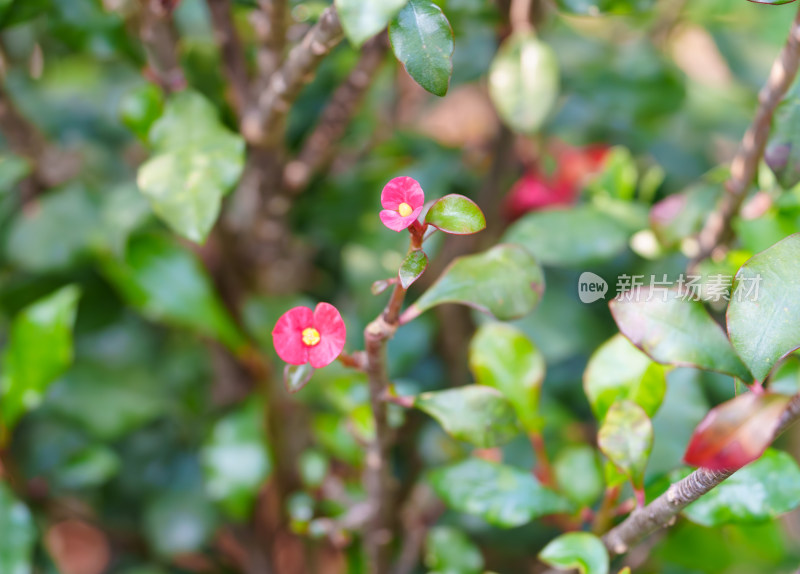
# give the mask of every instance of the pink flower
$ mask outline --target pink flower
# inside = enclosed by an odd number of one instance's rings
[[[423,208],[424,202],[424,193],[419,183],[411,177],[397,177],[387,183],[381,194],[381,202],[383,209],[380,213],[380,219],[389,229],[399,232],[411,226],[418,218]]]
[[[319,368],[327,366],[339,356],[344,348],[346,337],[346,327],[338,309],[327,303],[319,303],[313,311],[306,307],[296,307],[289,310],[280,317],[272,331],[274,348],[281,359],[293,365],[302,365],[310,361],[312,367]]]

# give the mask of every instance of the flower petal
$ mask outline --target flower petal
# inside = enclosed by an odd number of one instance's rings
[[[409,215],[405,217],[400,216],[398,212],[390,210],[384,210],[380,212],[379,216],[384,225],[390,229],[399,232],[409,227],[417,219],[422,209],[421,207],[416,209]]]
[[[384,209],[397,211],[401,203],[407,203],[413,208],[424,205],[424,193],[419,183],[411,177],[404,176],[395,178],[388,182],[381,192],[381,204]]]
[[[345,345],[346,337],[346,326],[338,310],[333,306],[327,303],[319,303],[314,312],[314,325],[320,334],[320,343],[308,349],[308,354],[312,367],[319,368],[326,366],[335,360],[341,353]]]
[[[272,332],[275,351],[281,359],[290,364],[301,365],[308,362],[308,348],[302,341],[302,330],[313,325],[314,315],[310,308],[304,307],[295,307],[284,313],[277,322]]]

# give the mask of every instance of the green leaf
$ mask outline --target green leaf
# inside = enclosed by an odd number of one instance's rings
[[[477,383],[495,388],[503,394],[513,407],[524,428],[528,431],[540,430],[542,423],[538,410],[540,392],[545,373],[544,357],[524,333],[512,326],[500,323],[486,323],[478,329],[470,344],[469,351],[469,365]]]
[[[260,488],[269,475],[272,467],[268,447],[264,440],[265,432],[263,425],[263,408],[258,402],[252,401],[225,416],[216,423],[200,454],[206,483],[206,490],[210,498],[219,503],[225,512],[234,519],[240,521],[246,520],[253,510]]]
[[[406,256],[399,270],[398,276],[402,287],[407,289],[423,274],[427,267],[428,263],[427,255],[421,250],[414,250]]]
[[[571,267],[585,265],[610,259],[625,251],[631,234],[624,226],[596,208],[588,205],[565,209],[556,209],[530,213],[512,225],[503,237],[503,241],[523,245],[541,264],[561,267]]]
[[[738,471],[718,486],[684,509],[683,514],[694,522],[709,527],[731,524],[758,523],[773,519],[800,506],[800,469],[793,457],[786,453],[769,448],[761,458]]]
[[[596,16],[604,14],[617,14],[648,13],[653,7],[656,0],[557,0],[557,6],[562,10],[574,14]]]
[[[356,47],[360,47],[364,42],[384,29],[395,16],[406,4],[408,0],[333,0],[345,34],[351,43]]]
[[[123,123],[138,137],[143,140],[147,140],[148,135],[152,126],[161,115],[163,111],[164,104],[162,91],[155,84],[147,83],[136,87],[124,95],[120,103],[119,112]]]
[[[215,338],[235,352],[241,349],[247,342],[216,294],[211,281],[198,259],[190,252],[169,239],[159,235],[140,235],[130,239],[124,260],[105,259],[104,271],[126,300],[146,316],[157,321],[163,321],[193,330],[203,335]]]
[[[82,450],[57,468],[56,481],[60,487],[68,489],[97,488],[110,480],[120,469],[120,459],[113,450],[101,445],[95,445]]]
[[[154,212],[176,232],[194,242],[202,243],[215,223],[220,211],[222,197],[233,188],[243,171],[245,146],[244,140],[223,126],[217,116],[216,109],[203,96],[191,91],[184,91],[174,96],[167,102],[163,116],[152,127],[148,136],[156,154],[140,167],[137,180],[142,193],[149,198]]]
[[[461,303],[489,314],[503,321],[520,317],[532,311],[538,303],[544,290],[544,277],[541,269],[533,258],[520,246],[502,244],[478,254],[456,258],[445,270],[442,275],[404,314],[404,322],[437,305],[445,303]]]
[[[599,194],[628,202],[634,198],[639,174],[635,159],[628,149],[620,145],[609,150],[604,160],[602,171],[591,178],[586,187],[588,192],[593,195]]]
[[[516,414],[510,404],[497,390],[477,385],[469,385],[449,390],[423,393],[414,398],[413,406],[427,413],[439,421],[446,432],[455,438],[466,441],[483,448],[505,444],[515,437],[519,431]]]
[[[583,375],[583,387],[596,418],[602,421],[611,405],[621,399],[629,399],[643,408],[648,416],[652,417],[661,405],[666,391],[666,369],[653,361],[634,346],[621,334],[617,334],[601,346],[591,357]]]
[[[728,332],[733,346],[758,380],[764,381],[777,361],[800,346],[800,301],[797,296],[800,289],[800,234],[795,234],[783,240],[749,260],[737,273],[733,293],[728,309]],[[754,285],[758,290],[754,293],[748,292]]]
[[[594,504],[602,493],[604,488],[603,473],[599,458],[595,450],[587,445],[572,445],[561,449],[555,459],[553,464],[555,477],[559,490],[572,501],[579,506],[590,506]]]
[[[609,574],[609,555],[602,541],[595,535],[584,532],[572,532],[561,535],[549,543],[539,554],[539,559],[545,563],[560,570],[571,570],[576,569],[582,574]]]
[[[491,65],[489,73],[489,89],[491,98],[501,118],[512,130],[524,134],[534,134],[539,130],[555,104],[559,89],[559,76],[558,63],[554,52],[548,45],[538,40],[533,33],[517,32],[507,38],[500,47]]]
[[[432,470],[429,475],[430,482],[439,497],[451,508],[460,512],[480,517],[491,524],[501,528],[511,528],[523,525],[540,516],[570,511],[570,504],[556,493],[540,485],[530,472],[510,466],[490,462],[480,459],[472,458],[461,462]]]
[[[477,205],[472,200],[457,194],[451,194],[441,198],[434,203],[426,214],[425,223],[437,228],[446,233],[460,235],[476,233],[486,228],[485,216]]]
[[[398,60],[403,63],[408,74],[421,86],[429,92],[443,97],[447,92],[453,67],[452,56],[455,47],[452,28],[441,8],[430,0],[409,0],[389,25],[389,36],[394,53]]]
[[[428,531],[425,544],[424,564],[429,570],[445,574],[482,574],[484,565],[484,560],[479,548],[473,543],[465,533],[458,529],[447,526],[435,526]]]
[[[36,532],[34,523],[31,513],[23,503],[17,499],[7,484],[0,480],[0,530],[3,534],[0,538],[0,572],[11,574],[29,574],[33,571],[32,566],[32,557],[36,539]]]
[[[663,364],[694,367],[736,376],[747,382],[752,381],[752,376],[735,352],[722,329],[708,313],[701,302],[688,299],[673,290],[663,292],[649,288],[639,288],[613,300],[609,304],[613,316],[620,330],[630,341],[654,360]]]
[[[0,0],[0,30],[5,29],[32,19],[52,9],[51,4],[51,0]]]
[[[631,480],[635,488],[643,489],[644,473],[653,444],[653,430],[652,423],[643,409],[635,403],[629,400],[621,400],[611,406],[598,433],[598,446],[617,468],[624,472]]]
[[[286,390],[291,393],[296,393],[306,386],[310,382],[315,370],[308,362],[302,365],[297,365],[285,364],[283,377]]]
[[[0,379],[0,426],[10,429],[24,413],[38,406],[50,384],[68,368],[73,358],[72,332],[80,290],[75,286],[67,286],[23,309],[14,319],[11,326],[8,342],[2,357],[2,372]]]
[[[151,547],[160,555],[173,556],[197,551],[210,540],[216,528],[217,518],[213,507],[205,496],[195,490],[169,492],[151,500],[145,510],[144,515],[145,534]]]

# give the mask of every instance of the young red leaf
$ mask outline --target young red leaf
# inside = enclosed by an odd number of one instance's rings
[[[770,444],[782,413],[790,397],[783,395],[747,392],[711,410],[696,428],[684,457],[685,463],[713,470],[736,470],[759,458]]]

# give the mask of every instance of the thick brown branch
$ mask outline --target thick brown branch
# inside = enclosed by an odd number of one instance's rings
[[[727,471],[711,471],[700,468],[682,480],[671,485],[665,493],[644,507],[633,511],[626,520],[608,532],[603,539],[610,552],[614,554],[623,554],[644,538],[660,528],[670,526],[675,520],[678,513],[684,508],[717,486],[734,473]],[[790,402],[782,416],[774,438],[800,419],[800,395],[796,395]]]
[[[259,0],[259,10],[253,12],[252,17],[253,25],[260,44],[257,56],[258,78],[255,86],[259,93],[266,89],[273,73],[278,70],[282,62],[286,43],[287,0]]]
[[[699,236],[699,249],[694,261],[696,263],[705,259],[730,238],[732,220],[738,213],[757,172],[769,135],[773,113],[791,86],[797,74],[800,63],[800,11],[798,11],[786,43],[773,65],[767,82],[759,94],[759,105],[754,118],[731,165],[731,175],[726,184],[727,191],[718,209],[711,214]]]
[[[147,54],[149,67],[155,79],[166,91],[178,91],[184,88],[186,83],[179,59],[179,40],[168,5],[159,0],[141,0],[141,12],[140,35]]]
[[[326,168],[333,159],[337,144],[344,135],[351,120],[368,90],[374,77],[384,60],[388,47],[388,39],[384,33],[365,43],[359,61],[342,85],[337,88],[323,112],[315,129],[307,139],[297,158],[288,164],[284,172],[284,184],[290,190],[302,190],[307,184],[314,173]]]
[[[278,71],[273,74],[266,89],[259,95],[257,105],[247,113],[242,123],[242,133],[251,144],[267,148],[273,148],[280,144],[282,126],[291,106],[304,86],[308,83],[321,61],[341,40],[343,36],[342,28],[335,8],[331,6],[324,11],[319,20],[308,32],[299,44],[292,49],[285,62]]]
[[[248,101],[248,80],[247,63],[244,51],[232,17],[232,5],[231,0],[207,0],[216,40],[220,48],[223,70],[230,88],[229,98],[232,106],[240,118],[246,106]]]

